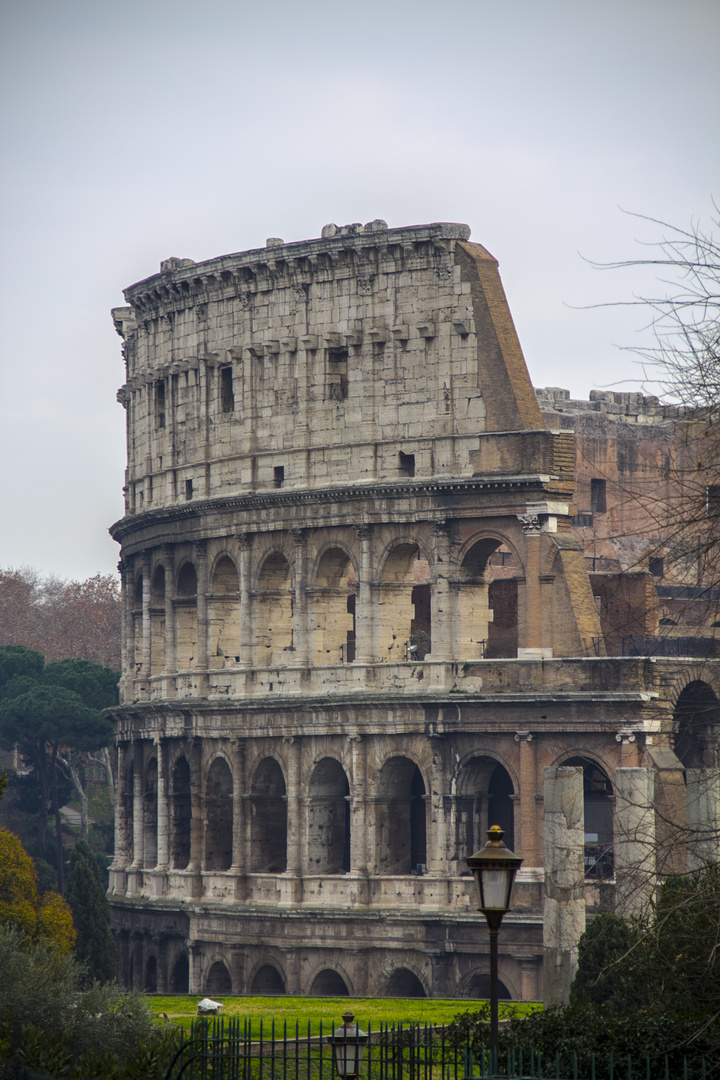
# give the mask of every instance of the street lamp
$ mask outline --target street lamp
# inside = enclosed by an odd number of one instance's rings
[[[503,917],[509,909],[514,879],[523,859],[509,850],[503,842],[504,831],[496,825],[487,830],[488,842],[484,847],[465,861],[473,873],[477,889],[479,910],[486,916],[490,938],[490,978],[491,1030],[490,1049],[494,1061],[497,1055],[498,1039],[498,936]]]
[[[349,1080],[359,1074],[368,1038],[368,1034],[360,1030],[358,1024],[354,1022],[354,1014],[348,1011],[342,1015],[343,1022],[342,1026],[335,1029],[332,1035],[327,1037],[327,1041],[332,1045],[336,1071],[341,1080]]]

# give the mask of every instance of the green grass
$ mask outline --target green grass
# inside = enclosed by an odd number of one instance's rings
[[[430,999],[346,998],[263,997],[259,996],[236,997],[225,995],[218,995],[224,1006],[221,1015],[251,1018],[253,1037],[259,1036],[260,1021],[263,1020],[263,1036],[269,1038],[274,1020],[276,1038],[282,1038],[286,1022],[288,1037],[294,1037],[297,1023],[301,1037],[307,1034],[309,1022],[311,1034],[319,1034],[321,1020],[325,1034],[341,1023],[342,1014],[349,1008],[362,1027],[377,1029],[381,1023],[425,1023],[437,1025],[448,1023],[459,1014],[476,1011],[484,1004],[479,1001]],[[196,1016],[198,1003],[204,995],[184,996],[148,996],[148,1003],[154,1012],[182,1022]],[[500,1017],[512,1010],[514,1014],[529,1013],[541,1007],[537,1003],[500,1002]]]

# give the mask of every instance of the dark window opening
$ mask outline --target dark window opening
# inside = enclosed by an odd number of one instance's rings
[[[190,768],[186,758],[181,756],[174,766],[172,781],[172,800],[171,804],[172,824],[171,834],[172,838],[172,859],[173,867],[177,869],[186,869],[190,861],[191,847],[192,800],[191,793]]]
[[[226,994],[231,992],[232,988],[232,983],[230,974],[225,964],[221,961],[215,961],[212,965],[208,973],[205,986],[205,990],[207,994]]]
[[[411,622],[411,628],[408,659],[422,661],[431,650],[431,587],[427,584],[413,586],[411,596],[411,601],[414,607],[414,617]]]
[[[147,961],[146,965],[145,982],[144,990],[148,993],[157,993],[157,962],[156,957],[150,956]]]
[[[420,980],[414,972],[404,968],[394,970],[388,981],[386,991],[386,996],[404,998],[423,998],[427,996],[424,988]]]
[[[348,397],[348,387],[347,364],[350,351],[346,348],[329,348],[327,352],[328,362],[328,374],[327,393],[329,400],[343,401]]]
[[[275,487],[277,488],[281,487],[284,481],[285,477],[284,466],[274,466],[274,475],[273,482]]]
[[[354,593],[347,596],[347,604],[346,609],[348,614],[352,615],[353,619],[352,629],[346,631],[346,646],[344,659],[346,663],[351,663],[355,660],[356,650],[356,629],[355,631],[356,622],[355,618],[356,614],[356,596]]]
[[[189,960],[186,954],[182,954],[176,958],[172,970],[170,984],[170,989],[172,993],[183,994],[188,994],[189,990]]]
[[[251,873],[283,873],[287,868],[287,805],[285,780],[279,764],[273,758],[266,758],[259,764],[252,786],[251,817]]]
[[[334,364],[347,363],[349,356],[349,350],[346,348],[330,348],[328,351],[328,361]]]
[[[579,512],[579,513],[571,517],[571,523],[573,526],[580,527],[589,528],[593,526],[593,514],[586,512]]]
[[[664,576],[664,560],[660,557],[651,557],[648,564],[649,572],[651,575],[660,577]]]
[[[341,374],[329,382],[328,390],[329,390],[329,400],[345,400],[348,395],[348,378],[346,374]]]
[[[400,474],[410,477],[414,477],[415,473],[415,454],[406,454],[400,450],[399,455],[399,464],[398,468]]]
[[[583,768],[584,825],[585,829],[584,850],[585,876],[590,879],[602,880],[614,876],[613,823],[613,791],[609,779],[599,766],[581,757],[574,757],[562,763],[566,766],[578,766]]]
[[[228,366],[220,369],[220,395],[221,411],[224,413],[232,412],[234,408],[233,376],[232,367]]]
[[[601,479],[591,478],[591,509],[594,514],[602,514],[606,512],[606,479]]]
[[[191,500],[193,496],[193,483],[192,479],[187,479],[185,482],[185,500]]]
[[[342,997],[349,996],[349,991],[345,982],[338,972],[331,969],[326,969],[318,973],[313,981],[310,992],[311,996],[316,997]]]
[[[155,426],[159,429],[164,428],[166,423],[166,384],[165,380],[159,380],[155,385]]]

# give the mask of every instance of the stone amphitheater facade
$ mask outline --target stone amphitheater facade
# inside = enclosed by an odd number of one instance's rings
[[[461,225],[444,223],[393,229],[378,221],[325,230],[319,240],[288,244],[271,238],[263,248],[210,260],[167,259],[158,274],[130,287],[112,317],[123,340],[128,379],[118,395],[127,412],[126,511],[111,531],[122,547],[124,657],[120,704],[115,713],[119,792],[110,894],[123,983],[163,991],[312,994],[478,996],[487,990],[488,944],[464,862],[496,822],[524,861],[501,938],[500,979],[510,998],[541,997],[544,956],[559,964],[577,942],[578,917],[613,904],[631,865],[612,844],[643,798],[680,806],[684,764],[673,753],[677,700],[691,686],[713,695],[719,680],[701,660],[607,657],[583,551],[571,528],[575,461],[573,431],[551,429],[543,422],[493,257]],[[548,807],[545,770],[569,766],[585,816],[580,822],[580,884],[549,880],[557,858],[546,823],[562,806]]]

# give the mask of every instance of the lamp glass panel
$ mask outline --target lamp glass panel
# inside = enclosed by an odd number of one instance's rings
[[[483,904],[484,908],[505,910],[507,908],[509,888],[511,877],[511,871],[507,868],[497,870],[483,870],[482,874]]]

